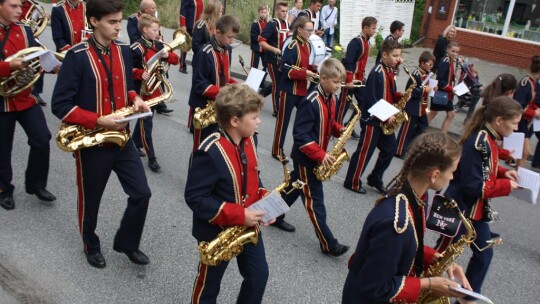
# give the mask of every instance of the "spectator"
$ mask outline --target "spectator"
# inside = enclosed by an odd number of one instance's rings
[[[289,24],[292,24],[298,15],[298,14],[302,9],[303,5],[303,1],[301,0],[295,0],[294,3],[294,7],[290,10],[288,11],[287,16],[287,20]]]
[[[328,0],[328,4],[322,8],[321,13],[321,21],[324,31],[323,38],[322,36],[324,42],[327,47],[332,47],[333,45],[335,26],[337,25],[338,15],[338,10],[335,6],[335,0]]]

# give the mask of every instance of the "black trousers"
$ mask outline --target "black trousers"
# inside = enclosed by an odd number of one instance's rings
[[[153,116],[150,116],[138,119],[135,125],[132,135],[132,139],[138,149],[144,147],[144,148],[149,159],[156,158],[153,143],[152,133],[153,127]],[[152,110],[155,114],[155,110],[153,107]]]
[[[20,124],[24,130],[28,138],[28,143],[30,150],[25,177],[25,182],[26,190],[31,191],[41,188],[46,188],[49,168],[50,149],[49,142],[51,138],[51,134],[48,129],[42,108],[37,104],[26,110],[15,112],[8,112],[0,113],[0,189],[2,198],[13,195],[14,187],[11,183],[13,178],[11,159],[16,121]]]
[[[118,177],[124,192],[128,195],[127,206],[114,240],[115,245],[119,248],[130,251],[137,250],[139,247],[151,194],[141,161],[136,151],[133,141],[129,140],[124,148],[111,144],[83,149],[75,152],[77,172],[78,200],[78,221],[85,252],[92,254],[101,250],[100,241],[95,231],[97,225],[98,215],[101,199],[110,175],[114,171]]]

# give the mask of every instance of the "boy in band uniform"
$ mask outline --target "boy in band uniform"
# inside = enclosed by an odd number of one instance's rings
[[[349,247],[341,244],[334,237],[326,222],[326,210],[324,202],[323,183],[314,175],[314,168],[321,164],[329,166],[335,161],[335,156],[327,153],[331,135],[339,138],[344,126],[334,121],[335,103],[335,94],[339,89],[345,76],[345,67],[336,59],[328,59],[323,62],[320,71],[320,84],[314,87],[307,96],[299,103],[293,130],[294,143],[291,155],[294,165],[294,170],[291,174],[291,180],[301,179],[306,185],[300,190],[295,190],[289,194],[283,194],[284,200],[291,206],[301,194],[304,205],[315,230],[322,252],[332,256],[339,256],[348,251]],[[283,215],[276,220],[275,226],[286,231],[295,231],[293,226],[283,220]],[[283,223],[293,228],[292,230],[283,229]]]
[[[51,17],[51,29],[57,52],[65,51],[69,49],[73,46],[82,41],[86,23],[85,20],[86,2],[79,0],[67,0],[59,5],[52,8]]]
[[[404,27],[405,26],[403,22],[396,20],[391,23],[390,28],[390,34],[385,38],[385,42],[387,40],[394,40],[399,41],[399,40],[403,35],[405,30]],[[376,64],[380,63],[380,61],[382,57],[382,48],[381,48],[378,53],[376,59]]]
[[[324,33],[324,29],[322,29],[322,24],[320,18],[320,11],[323,4],[323,0],[311,0],[308,9],[303,10],[298,13],[297,17],[291,26],[292,28],[296,22],[300,17],[304,16],[308,18],[308,20],[312,21],[314,25],[314,33],[319,36],[321,37]]]
[[[409,119],[403,123],[397,137],[397,145],[396,156],[400,158],[404,158],[409,144],[415,138],[426,130],[429,125],[426,112],[428,96],[432,89],[427,82],[426,85],[422,85],[427,78],[436,58],[430,52],[426,51],[419,56],[419,65],[417,69],[413,71],[411,75],[416,80],[416,86],[411,95],[411,99],[406,104],[405,110]],[[408,88],[414,83],[409,77],[406,88]]]
[[[143,66],[143,62],[147,62],[158,52],[164,47],[163,43],[158,40],[160,35],[159,31],[160,25],[159,20],[154,16],[143,14],[139,18],[138,24],[143,37],[131,46],[133,53],[133,76],[136,87],[140,93],[142,81],[150,79],[151,75],[147,73]],[[148,166],[154,172],[159,172],[161,168],[156,158],[152,137],[153,121],[153,115],[137,120],[133,134],[133,141],[138,149],[144,146],[148,160]],[[179,61],[178,56],[172,52],[164,52],[161,56],[161,60],[173,65],[177,65]],[[162,85],[150,95],[142,95],[144,101],[155,98],[165,93]],[[157,106],[152,107],[153,112]]]
[[[219,129],[208,137],[193,154],[192,165],[189,170],[185,192],[185,201],[193,212],[193,228],[192,233],[198,242],[211,242],[223,229],[233,226],[248,226],[258,231],[264,211],[252,211],[246,208],[269,193],[262,186],[259,176],[256,146],[256,129],[261,121],[259,116],[263,103],[263,98],[245,84],[232,84],[222,89],[216,97],[216,110]],[[236,258],[243,280],[236,303],[261,303],[269,274],[261,232],[259,230],[257,244],[244,244],[242,252]],[[220,290],[221,280],[229,262],[225,260],[216,266],[210,266],[199,262],[198,273],[193,288],[192,303],[215,303]]]
[[[361,177],[376,147],[380,150],[378,158],[372,172],[367,179],[368,185],[377,189],[380,193],[384,193],[383,178],[384,171],[389,167],[396,150],[396,139],[395,134],[391,134],[387,135],[383,134],[381,126],[382,121],[373,116],[371,118],[368,109],[370,108],[382,98],[391,104],[395,104],[399,102],[401,94],[396,92],[396,86],[394,74],[394,69],[400,61],[402,52],[402,46],[396,40],[386,40],[382,46],[382,57],[381,62],[372,69],[367,81],[363,99],[361,104],[362,116],[360,122],[362,129],[359,142],[356,151],[353,153],[344,183],[344,187],[348,189],[361,194],[365,194],[366,190],[362,187]],[[388,124],[393,121],[394,115],[387,120]]]
[[[289,35],[289,25],[286,19],[287,17],[287,2],[283,1],[276,2],[275,11],[276,18],[273,18],[267,23],[258,39],[260,45],[264,51],[263,62],[272,80],[272,94],[273,116],[276,117],[279,109],[279,98],[281,89],[279,85],[281,79],[280,60],[281,57],[283,44]]]
[[[230,77],[229,46],[234,40],[240,29],[240,24],[236,17],[229,15],[224,15],[217,20],[216,25],[216,34],[210,38],[210,42],[205,45],[202,50],[194,54],[193,65],[199,67],[193,73],[189,104],[193,113],[197,107],[202,109],[206,107],[208,101],[215,99],[221,88],[237,81]],[[216,123],[202,129],[194,128],[193,137],[194,135],[193,151],[196,151],[202,141],[218,129],[218,124]]]
[[[251,67],[258,68],[260,60],[264,53],[264,51],[259,44],[258,39],[263,30],[268,22],[268,12],[266,6],[259,6],[258,11],[259,18],[253,21],[251,29],[250,34],[251,41],[250,46],[252,52],[251,57]]]
[[[130,46],[116,40],[121,29],[123,0],[88,0],[86,15],[94,33],[88,40],[73,47],[68,51],[53,92],[52,105],[53,114],[61,119],[63,123],[78,125],[88,129],[101,129],[122,132],[126,132],[128,122],[117,122],[122,116],[110,114],[132,104],[138,112],[147,112],[151,110],[136,93],[132,78],[132,58]],[[101,199],[111,172],[115,172],[124,190],[129,197],[122,221],[115,237],[113,249],[126,254],[133,263],[144,265],[150,263],[149,259],[139,248],[151,194],[142,164],[132,141],[128,140],[123,148],[113,143],[106,143],[78,150],[74,153],[77,170],[78,202],[78,223],[88,263],[93,267],[104,268],[107,264],[101,252],[100,240],[95,232]]]
[[[346,81],[346,87],[341,89],[340,97],[337,104],[336,119],[337,122],[342,123],[346,113],[350,106],[353,94],[354,94],[358,104],[361,104],[362,92],[363,88],[353,88],[354,81],[360,81],[365,82],[365,69],[369,56],[370,50],[369,39],[377,32],[377,19],[373,17],[365,17],[362,22],[362,33],[357,37],[353,38],[347,47],[346,56],[342,61],[347,71]]]
[[[15,203],[13,197],[15,187],[12,183],[13,175],[11,159],[16,122],[21,125],[28,137],[28,143],[30,150],[26,172],[25,183],[27,193],[36,195],[42,201],[53,201],[57,198],[45,189],[47,184],[50,153],[49,143],[51,136],[42,109],[37,103],[36,97],[30,93],[33,89],[29,88],[12,97],[0,96],[0,206],[7,210],[15,209]],[[21,25],[17,22],[21,13],[21,0],[0,0],[0,77],[8,77],[15,71],[24,69],[27,65],[21,58],[13,58],[9,63],[4,60],[21,50],[31,47],[39,46],[32,33],[31,28]]]

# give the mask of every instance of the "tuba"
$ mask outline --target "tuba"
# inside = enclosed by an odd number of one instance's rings
[[[257,225],[253,227],[243,226],[234,226],[227,228],[220,232],[216,238],[210,242],[201,242],[198,247],[201,261],[204,265],[216,266],[224,261],[228,261],[240,254],[243,250],[243,246],[250,243],[256,245],[258,242],[259,227]],[[290,172],[287,166],[288,160],[283,158],[280,159],[283,166],[284,178],[283,182],[274,189],[274,191],[284,193],[288,193],[296,189],[301,189],[305,185],[302,181],[298,180],[292,183],[292,189],[288,192],[285,191],[291,182]]]
[[[382,130],[385,135],[389,135],[394,133],[401,125],[404,122],[408,121],[408,116],[405,110],[406,104],[412,94],[412,91],[416,88],[417,84],[416,80],[412,76],[409,72],[407,68],[403,67],[404,70],[411,79],[413,81],[412,85],[408,88],[399,101],[396,107],[400,112],[395,115],[394,119],[391,123],[389,122],[383,122],[381,125]]]
[[[81,149],[98,145],[104,143],[113,143],[123,148],[130,137],[125,131],[114,131],[101,128],[91,129],[86,129],[78,125],[69,125],[64,123],[60,125],[60,129],[56,136],[56,141],[59,148],[66,152],[73,152]],[[173,90],[172,85],[164,79],[162,79],[165,86],[165,93],[155,98],[154,98],[144,102],[150,107],[154,106],[160,103],[164,102],[172,96]],[[135,114],[136,111],[134,106],[128,106],[106,116],[111,116],[116,115],[126,117]]]
[[[0,95],[4,97],[12,97],[19,94],[23,91],[29,88],[39,79],[40,75],[43,70],[40,65],[39,57],[36,57],[29,60],[27,67],[20,70],[13,71],[10,76],[6,77],[0,78]],[[43,47],[31,47],[29,48],[23,49],[5,59],[5,62],[9,62],[15,58],[24,57],[45,50]]]
[[[193,119],[193,124],[195,128],[199,129],[203,129],[217,122],[216,109],[215,105],[215,101],[211,100],[207,102],[206,107],[202,108],[197,107],[194,112]]]
[[[34,0],[26,0],[30,3],[30,7],[23,19],[20,20],[20,22],[27,26],[31,28],[33,33],[36,38],[43,32],[49,21],[49,17],[43,6],[38,2]]]
[[[150,75],[149,79],[142,82],[141,88],[141,93],[147,96],[151,95],[161,86],[163,77],[160,76],[160,74],[165,74],[168,68],[168,63],[161,60],[160,55],[160,51],[145,63],[145,68],[146,72]],[[191,47],[191,37],[184,31],[177,29],[173,35],[174,39],[168,44],[164,44],[163,51],[169,52],[179,48],[183,50],[185,49],[189,50]]]
[[[350,160],[350,157],[348,153],[344,148],[347,141],[351,136],[353,132],[354,127],[359,120],[361,115],[361,111],[355,103],[351,103],[355,109],[356,113],[352,119],[348,123],[341,135],[332,149],[329,154],[335,158],[335,161],[330,168],[322,164],[320,164],[314,168],[314,173],[318,180],[323,181],[330,179],[334,175],[340,170],[344,162]]]
[[[441,257],[433,264],[429,266],[429,268],[422,273],[421,277],[429,277],[442,276],[463,252],[466,246],[470,246],[474,241],[476,237],[476,232],[470,220],[465,217],[459,209],[455,200],[445,201],[446,206],[452,209],[455,209],[462,221],[466,232],[456,243],[452,244],[441,253]],[[420,294],[418,301],[418,303],[427,304],[427,303],[434,304],[450,304],[450,299],[446,297],[440,297],[432,293],[431,291],[423,290]]]

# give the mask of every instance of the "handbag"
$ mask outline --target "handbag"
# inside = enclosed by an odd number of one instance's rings
[[[440,195],[436,195],[434,198],[429,210],[428,215],[426,222],[426,228],[433,231],[448,237],[454,237],[459,233],[462,221],[459,215],[459,211],[458,206],[452,207],[448,199]]]
[[[449,94],[448,93],[444,91],[439,90],[435,92],[433,97],[432,98],[432,104],[445,106],[448,105],[449,101],[448,98]]]

